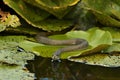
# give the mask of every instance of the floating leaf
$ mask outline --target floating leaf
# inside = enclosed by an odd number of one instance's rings
[[[17,51],[18,49],[16,46],[18,45],[14,46],[15,47],[8,47],[5,49],[0,49],[0,63],[3,65],[5,64],[4,63],[9,65],[13,65],[11,64],[18,66],[16,65],[22,66],[28,62],[25,61],[30,60],[34,58],[34,54],[30,53],[31,52],[27,52],[21,51],[22,52]],[[3,63],[3,64],[2,64],[2,63]]]
[[[15,79],[20,80],[34,80],[34,74],[32,73],[27,72],[29,71],[22,70],[24,69],[20,66],[15,67],[11,66],[0,66],[0,73],[1,77],[0,75],[0,80],[17,80]]]
[[[38,23],[36,23],[37,26],[41,26],[39,27],[43,29],[43,30],[52,31],[60,31],[69,27],[72,25],[72,21],[68,20],[62,20],[52,19],[48,19],[43,21],[42,21]]]
[[[79,62],[91,65],[99,65],[107,67],[119,67],[120,65],[120,54],[114,54],[110,55],[112,54],[106,54],[100,53],[98,54],[94,54],[86,56],[81,56],[83,57],[78,56],[80,57],[69,58],[70,62],[71,61]]]
[[[1,45],[0,50],[7,48],[14,47],[18,46],[18,43],[25,40],[27,38],[24,36],[0,36],[0,47]]]
[[[67,33],[66,35],[71,38],[80,38],[84,39],[88,41],[90,46],[92,46],[96,47],[101,44],[110,44],[111,46],[112,42],[112,38],[111,35],[108,31],[104,31],[97,28],[93,28],[89,29],[87,32],[81,31],[72,31]],[[108,39],[110,40],[107,40]]]
[[[34,55],[30,53],[28,55],[28,52],[23,52],[25,51],[21,52],[17,51],[18,49],[18,44],[28,38],[25,36],[0,36],[0,47],[1,45],[0,50],[0,63],[14,64],[19,65],[24,65],[26,62],[26,60],[33,59],[34,57]]]
[[[60,31],[69,27],[70,25],[71,27],[72,22],[69,20],[59,20],[55,19],[57,20],[53,19],[48,19],[50,20],[46,19],[50,14],[43,10],[38,7],[33,6],[24,2],[25,1],[20,0],[14,1],[16,0],[4,0],[5,4],[6,4],[13,9],[24,19],[30,24],[33,26],[41,29],[42,28],[43,30],[50,31]],[[50,9],[49,11],[51,11]]]
[[[19,43],[19,46],[23,48],[24,50],[28,51],[32,51],[32,48],[38,46],[43,46],[45,45],[41,44],[29,41],[23,41]]]
[[[46,12],[42,10],[32,6],[26,4],[21,0],[16,0],[18,1],[14,0],[3,0],[5,4],[6,4],[13,9],[22,17],[27,21],[28,21],[28,23],[34,22],[43,20],[44,19],[50,15]],[[32,22],[30,22],[30,21],[31,21]]]
[[[120,10],[120,2],[116,0],[115,1],[109,0],[103,1],[105,0],[99,0],[101,1],[97,0],[92,1],[90,0],[82,0],[82,4],[85,4],[84,8],[87,9],[93,13],[97,18],[99,22],[105,25],[110,26],[116,27],[120,27],[120,20],[119,22],[120,14],[119,16]]]
[[[120,43],[115,43],[113,44],[107,48],[103,50],[105,51],[103,52],[109,53],[113,53],[114,54],[116,52],[120,52]]]
[[[68,37],[68,39],[73,38],[81,38],[86,39],[89,43],[89,47],[87,49],[83,50],[81,50],[69,52],[62,53],[60,58],[65,59],[70,57],[82,55],[89,54],[93,53],[98,52],[107,47],[107,46],[112,44],[112,39],[110,33],[107,31],[103,31],[97,28],[94,28],[87,31],[88,32],[79,31],[75,31],[69,32],[65,34],[65,36],[63,35],[61,35],[65,37],[63,38],[65,38],[66,35],[66,40]],[[51,55],[55,52],[53,51],[59,50],[57,49],[61,48],[65,46],[51,46],[46,45],[42,46],[33,46],[32,48],[32,52],[36,53],[38,55],[46,57],[52,57]],[[56,34],[56,38],[58,38],[57,36]],[[25,48],[24,46],[21,48]],[[54,37],[55,39],[55,36]],[[61,38],[63,39],[62,37]]]
[[[56,1],[50,0],[45,0],[47,1],[39,0],[23,0],[27,2],[27,3],[31,3],[30,4],[38,7],[42,9],[47,11],[48,12],[52,14],[58,18],[60,18],[60,19],[66,15],[73,7],[73,6],[77,4],[80,0],[54,0]]]
[[[103,30],[109,31],[111,33],[113,42],[120,42],[120,30],[117,28],[104,27]]]

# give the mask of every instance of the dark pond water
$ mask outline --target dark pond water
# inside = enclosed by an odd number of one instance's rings
[[[52,63],[51,60],[52,59],[47,59],[39,57],[36,57],[35,60],[30,60],[26,66],[29,70],[31,72],[35,74],[35,80],[120,80],[120,67],[114,68],[110,68],[98,66],[87,65],[85,64],[73,62],[66,60],[62,60],[60,63],[56,62]]]

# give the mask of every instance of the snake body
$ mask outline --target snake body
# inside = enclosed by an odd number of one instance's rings
[[[77,38],[73,39],[65,40],[55,40],[39,35],[37,35],[36,38],[37,42],[44,44],[51,45],[70,45],[72,46],[68,46],[63,48],[58,49],[55,53],[53,53],[52,59],[54,60],[58,60],[61,53],[71,51],[83,49],[87,48],[88,44],[88,42],[84,39]]]

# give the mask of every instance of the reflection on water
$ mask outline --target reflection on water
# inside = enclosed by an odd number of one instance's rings
[[[120,80],[120,67],[118,68],[109,68],[98,66],[92,66],[79,63],[72,62],[65,60],[61,60],[63,61],[59,63],[57,62],[52,63],[51,60],[52,59],[47,59],[39,57],[36,57],[35,60],[31,60],[27,62],[29,63],[25,66],[29,69],[30,72],[35,73],[35,77],[36,79],[34,80]]]

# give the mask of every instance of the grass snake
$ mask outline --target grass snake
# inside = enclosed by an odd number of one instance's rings
[[[85,39],[77,38],[65,40],[56,40],[48,38],[44,36],[42,36],[38,34],[36,37],[37,42],[44,44],[51,45],[69,45],[67,47],[61,48],[57,50],[57,51],[53,53],[52,60],[59,60],[60,56],[61,53],[66,52],[78,50],[84,49],[88,47],[88,43]]]

